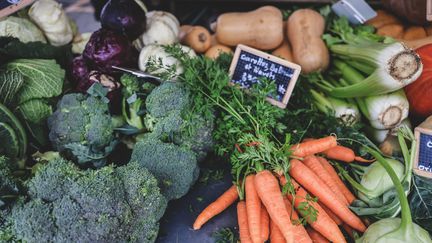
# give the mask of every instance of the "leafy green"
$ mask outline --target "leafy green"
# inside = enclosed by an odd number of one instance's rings
[[[412,192],[410,200],[410,206],[414,222],[415,222],[427,230],[431,233],[432,231],[432,180],[430,179],[418,176],[414,176],[414,180]]]
[[[61,94],[62,90],[65,73],[54,60],[36,59],[17,59],[8,63],[4,66],[6,70],[21,73],[25,78],[25,83],[18,93],[18,104],[21,104],[32,99],[43,98],[48,98],[57,96]]]
[[[14,37],[25,43],[32,42],[40,41],[42,42],[46,42],[46,40],[43,33],[34,23],[29,20],[25,18],[21,18],[13,16],[8,16],[10,17],[0,19],[0,36],[5,37]]]
[[[239,239],[239,237],[235,230],[231,228],[223,228],[217,231],[212,234],[212,238],[214,238],[215,242],[216,243],[237,243]]]
[[[0,97],[4,97],[3,99],[8,107],[23,120],[29,130],[29,132],[36,140],[39,144],[43,145],[47,142],[46,131],[46,119],[52,114],[52,98],[59,96],[62,92],[65,72],[54,60],[42,59],[16,59],[2,66],[0,73]]]
[[[27,137],[24,129],[20,122],[10,110],[6,107],[0,103],[0,121],[3,125],[3,129],[4,134],[2,134],[0,140],[2,143],[9,144],[10,148],[2,145],[0,149],[0,154],[4,154],[14,160],[17,159],[22,159],[25,157],[27,146]],[[17,144],[17,147],[10,145]]]
[[[0,103],[5,104],[3,105],[9,106],[13,104],[16,100],[16,95],[21,87],[23,86],[24,82],[24,77],[20,72],[10,71],[3,71],[5,72],[0,72]]]
[[[0,153],[1,155],[5,155],[12,158],[19,156],[19,149],[20,151],[19,145],[19,141],[15,132],[12,127],[5,123],[1,122],[0,123],[0,141],[5,141],[4,145],[0,146]]]
[[[17,39],[12,37],[0,37],[0,54],[5,62],[10,61],[14,59],[55,59],[64,69],[68,64],[71,59],[72,61],[73,55],[71,49],[71,45],[67,45],[56,47],[45,43],[39,42],[34,42],[24,43]],[[2,64],[1,60],[0,64]]]

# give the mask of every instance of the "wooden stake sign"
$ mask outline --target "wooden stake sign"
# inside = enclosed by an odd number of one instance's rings
[[[272,104],[284,109],[287,105],[301,70],[300,66],[264,52],[242,45],[238,45],[235,52],[229,71],[231,79],[231,83],[239,85],[243,88],[249,88],[258,83],[260,78],[265,78],[275,81],[277,94],[273,97],[268,97],[268,101]]]
[[[0,0],[0,18],[2,18],[11,14],[29,5],[35,1],[33,0]]]
[[[415,136],[417,143],[417,145],[413,171],[418,175],[425,177],[432,178],[432,116],[427,119],[417,127],[415,129]]]

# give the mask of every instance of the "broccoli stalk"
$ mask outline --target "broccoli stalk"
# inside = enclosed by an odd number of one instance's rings
[[[122,110],[122,114],[127,124],[136,128],[140,131],[144,129],[145,127],[143,123],[142,116],[138,115],[142,105],[143,101],[140,99],[135,100],[132,104],[127,104],[127,99],[123,98]]]

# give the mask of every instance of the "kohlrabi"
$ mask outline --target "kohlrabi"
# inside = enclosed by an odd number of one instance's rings
[[[432,241],[428,232],[416,224],[412,222],[411,213],[405,193],[404,189],[397,175],[388,162],[379,152],[369,149],[369,151],[377,160],[387,172],[393,183],[402,209],[401,218],[389,218],[380,220],[370,225],[362,237],[356,240],[356,243],[385,243],[389,242],[393,243],[404,242],[429,243]],[[408,152],[406,144],[401,144],[404,152]],[[412,161],[414,153],[413,149],[408,159]],[[415,148],[415,141],[412,139],[412,148]]]

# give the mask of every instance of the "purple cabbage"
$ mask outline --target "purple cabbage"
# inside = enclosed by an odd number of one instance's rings
[[[138,53],[131,43],[125,36],[118,34],[111,30],[101,29],[93,33],[83,52],[83,57],[85,61],[92,70],[96,70],[106,74],[113,74],[117,72],[111,68],[112,66],[129,67],[136,67],[137,63]]]
[[[78,56],[74,58],[72,62],[72,72],[71,70],[72,76],[72,81],[74,85],[78,85],[79,84],[83,81],[87,79],[89,74],[89,70],[87,65],[82,56]]]
[[[100,16],[101,22],[103,28],[111,29],[117,33],[125,35],[131,40],[135,40],[145,31],[146,27],[146,11],[136,2],[141,0],[109,0],[103,8]]]

